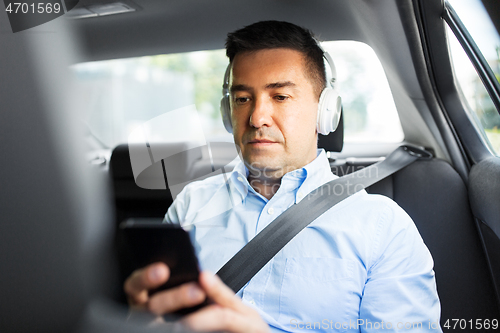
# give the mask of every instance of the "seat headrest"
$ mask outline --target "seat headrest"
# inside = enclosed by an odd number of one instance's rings
[[[329,152],[341,152],[343,148],[344,138],[343,112],[342,109],[340,120],[337,129],[333,132],[326,135],[318,134],[318,148],[322,148]]]

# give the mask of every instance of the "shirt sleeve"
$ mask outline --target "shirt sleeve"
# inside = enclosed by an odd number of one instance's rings
[[[401,332],[410,330],[414,332],[442,332],[439,322],[440,316],[440,303],[438,298],[431,254],[424,243],[415,225],[409,216],[398,206],[394,204],[384,211],[380,216],[377,234],[377,245],[369,268],[360,306],[360,313],[358,323],[361,332],[377,332],[382,329],[386,332]]]
[[[178,212],[174,204],[175,204],[175,200],[174,202],[169,208],[163,219],[163,223],[173,224],[177,224],[181,223],[179,221]]]
[[[182,220],[184,222],[187,209],[188,195],[188,186],[186,186],[177,196],[176,198],[168,209],[163,221],[163,223],[176,224],[180,224]]]

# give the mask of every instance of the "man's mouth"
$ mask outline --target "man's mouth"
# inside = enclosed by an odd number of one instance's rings
[[[269,144],[276,143],[276,142],[271,140],[265,139],[254,139],[250,141],[247,143],[252,144]]]

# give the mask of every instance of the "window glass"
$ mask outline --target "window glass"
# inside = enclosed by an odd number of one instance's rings
[[[459,84],[463,99],[467,102],[469,116],[478,131],[491,151],[498,156],[500,153],[500,116],[482,82],[462,47],[452,32],[448,27],[448,33],[451,53],[455,74]],[[500,83],[500,38],[494,27],[481,2],[477,0],[453,0],[449,2],[453,7],[475,41]]]
[[[224,72],[228,63],[224,50],[214,50],[177,54],[163,55],[85,63],[72,66],[72,71],[77,79],[78,88],[82,95],[87,112],[84,117],[91,133],[106,146],[110,148],[127,141],[129,135],[138,126],[169,112],[194,104],[206,141],[232,141],[232,136],[225,131],[221,118],[219,108]],[[323,43],[333,57],[337,68],[339,88],[343,100],[345,133],[345,141],[380,142],[399,142],[403,140],[403,134],[392,96],[382,66],[372,49],[364,43],[344,41]],[[163,140],[175,140],[178,136],[174,134],[182,122],[190,121],[182,117],[182,112],[169,114],[167,127],[164,132],[172,136],[162,135]]]
[[[335,63],[339,85],[339,90],[342,97],[344,114],[345,142],[401,142],[404,138],[403,132],[389,85],[381,63],[372,48],[365,43],[350,41],[322,42],[323,47],[332,57]]]

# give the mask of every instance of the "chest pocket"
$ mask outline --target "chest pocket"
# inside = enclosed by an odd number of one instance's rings
[[[280,307],[279,322],[286,327],[290,327],[291,323],[301,322],[306,323],[320,322],[321,330],[331,332],[342,332],[346,330],[340,326],[335,327],[335,323],[347,322],[353,309],[359,309],[359,295],[354,291],[355,285],[353,280],[354,272],[354,261],[346,259],[326,258],[315,258],[302,257],[298,258],[287,258],[280,294]],[[317,325],[315,331],[319,331]]]

